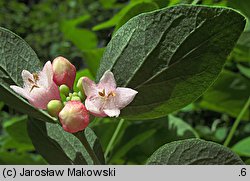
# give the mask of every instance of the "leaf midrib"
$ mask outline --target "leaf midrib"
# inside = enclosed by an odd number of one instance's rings
[[[234,23],[232,23],[227,26],[226,26],[219,31],[210,36],[209,38],[204,41],[200,43],[195,47],[193,48],[179,59],[174,61],[170,58],[169,64],[172,60],[174,63],[170,64],[171,65],[167,67],[162,69],[162,70],[158,72],[153,76],[151,77],[147,80],[135,87],[135,89],[137,89],[151,81],[155,78],[159,76],[173,66],[182,62],[183,59],[184,61],[186,57],[190,54],[194,52],[200,47],[202,46],[210,40],[215,37],[221,34],[222,33],[224,32],[220,31],[226,28],[229,28],[232,24],[236,24]],[[185,39],[180,45],[180,46],[187,41],[188,37],[198,29],[194,29]],[[202,28],[202,25],[205,25],[203,24],[202,23],[200,27],[197,28]],[[176,52],[171,56],[172,57],[174,56]],[[133,75],[134,77],[134,74]]]

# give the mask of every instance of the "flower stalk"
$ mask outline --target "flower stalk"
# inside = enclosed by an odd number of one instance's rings
[[[247,101],[239,114],[236,119],[226,139],[224,143],[224,147],[225,146],[227,147],[229,144],[239,124],[242,118],[249,107],[250,105],[250,95]]]
[[[92,158],[94,166],[95,165],[99,165],[101,164],[94,151],[91,147],[85,136],[86,135],[82,132],[79,132],[72,134],[77,137],[81,142],[85,148],[91,158]]]

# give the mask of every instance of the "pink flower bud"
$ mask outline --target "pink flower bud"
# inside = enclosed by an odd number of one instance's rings
[[[64,130],[68,132],[73,133],[80,131],[84,129],[88,126],[89,122],[89,116],[88,112],[83,104],[79,101],[68,101],[65,105],[65,106],[61,111],[59,114],[59,118],[61,123]]]
[[[67,85],[68,87],[72,89],[74,82],[76,74],[76,70],[75,66],[70,63],[66,58],[60,56],[54,59],[52,64],[53,68],[53,74],[54,72],[53,78],[54,82],[59,86],[63,84]]]

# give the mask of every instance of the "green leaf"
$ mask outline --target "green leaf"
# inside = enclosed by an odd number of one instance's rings
[[[94,48],[97,46],[97,38],[95,34],[89,30],[84,28],[80,28],[76,26],[90,19],[90,16],[88,15],[84,15],[82,16],[72,20],[65,20],[61,22],[60,27],[66,39],[70,40],[73,44],[81,50],[86,50]]]
[[[46,163],[42,158],[40,155],[36,155],[29,153],[24,153],[26,152],[20,153],[11,152],[0,150],[0,164],[3,165],[45,165]]]
[[[147,158],[158,148],[164,144],[174,141],[190,138],[198,138],[199,136],[191,126],[179,118],[178,118],[171,115],[167,117],[163,118],[151,120],[137,121],[129,121],[129,125],[127,126],[125,131],[121,139],[114,149],[113,154],[110,161],[111,164],[123,164],[126,162],[133,164],[144,164]],[[123,162],[120,161],[123,160]]]
[[[34,151],[34,147],[30,141],[30,143],[26,142],[18,142],[20,141],[13,138],[8,135],[4,135],[6,136],[0,136],[1,145],[1,149],[4,150],[8,151],[9,150],[13,150],[17,152],[32,152]]]
[[[152,165],[243,165],[244,163],[240,158],[229,149],[219,144],[198,139],[189,139],[185,140],[172,142],[163,146],[153,153],[153,155],[148,159],[147,164]]]
[[[232,150],[238,154],[238,155],[243,156],[250,157],[250,137],[248,137],[246,138],[242,140],[241,140],[232,147]]]
[[[144,2],[142,0],[134,2],[133,2],[126,6],[113,17],[109,20],[100,24],[97,25],[92,28],[95,32],[96,31],[112,27],[117,25],[119,26],[115,28],[117,29],[128,20],[134,16],[144,12],[146,12],[154,10],[158,8],[157,4],[152,2]]]
[[[150,0],[153,2],[158,3],[156,4],[160,7],[158,8],[162,8],[167,7],[170,1],[171,0]]]
[[[174,138],[170,141],[177,140],[187,138],[195,138],[193,137],[199,138],[199,136],[197,132],[187,123],[185,122],[181,119],[177,117],[170,115],[168,117],[168,127],[169,131],[176,132],[175,135],[179,138]],[[169,134],[171,135],[170,132]],[[173,133],[172,135],[174,135]]]
[[[250,159],[247,159],[245,162],[246,165],[250,165]]]
[[[20,143],[29,144],[31,144],[31,141],[27,133],[27,117],[25,114],[24,116],[14,117],[9,120],[6,120],[3,125],[4,130],[5,129],[9,136],[10,136],[16,141]]]
[[[96,48],[98,49],[87,50],[83,52],[83,56],[86,63],[89,69],[93,76],[96,76],[97,71],[100,64],[100,61],[102,57],[103,53],[105,49],[106,48]]]
[[[229,114],[230,116],[237,117],[249,96],[250,88],[250,81],[239,74],[224,70],[220,75],[213,86],[208,89],[208,90],[203,96],[199,104],[203,108],[209,109],[215,111]],[[249,110],[247,110],[247,111],[243,118],[244,120],[248,120],[249,116]]]
[[[92,129],[93,129],[99,139],[103,149],[106,150],[107,147],[109,143],[111,138],[112,138],[113,134],[115,131],[118,124],[119,120],[118,120],[114,118],[95,118],[95,120],[90,124],[91,128]],[[120,130],[117,138],[115,142],[114,141],[114,145],[119,141],[124,133],[125,130],[129,122],[125,121]]]
[[[112,8],[112,7],[116,2],[116,0],[99,0],[99,1],[105,9],[107,9]]]
[[[226,59],[244,28],[245,20],[243,16],[231,9],[214,7],[200,6],[182,5],[163,9],[156,11],[139,15],[133,18],[117,31],[108,45],[104,54],[97,76],[98,81],[105,71],[109,69],[114,73],[118,86],[129,87],[137,90],[138,92],[133,102],[121,111],[121,116],[127,119],[149,119],[161,117],[167,114],[184,107],[201,96],[216,79]]]
[[[169,0],[130,0],[131,3],[146,2],[156,3],[160,8],[164,8],[165,7],[169,4]]]
[[[25,100],[10,89],[10,85],[15,85],[22,86],[23,85],[21,74],[22,70],[28,70],[31,72],[36,72],[41,70],[41,66],[40,62],[35,53],[31,48],[25,41],[15,34],[8,30],[0,27],[0,87],[0,100],[4,101],[8,105],[32,117],[36,118],[40,120],[45,120],[49,122],[53,122],[53,118],[51,118],[48,114],[43,111],[37,109],[32,106]]]
[[[243,75],[250,79],[250,67],[247,67],[240,64],[237,64],[237,67]],[[250,61],[250,57],[249,55],[249,59]]]
[[[69,164],[94,164],[84,147],[78,139],[74,135],[64,131],[61,126],[57,124],[45,123],[31,118],[28,122],[28,129],[29,135],[36,149],[44,158],[49,164],[64,164],[62,165]],[[82,134],[85,134],[86,137],[92,149],[93,149],[101,164],[105,163],[101,147],[97,138],[93,131],[89,128],[86,128]]]
[[[249,18],[250,18],[250,8],[249,10],[250,5],[250,1],[246,0],[232,0],[228,1],[228,6],[232,7],[233,8],[240,10],[241,12]]]
[[[250,1],[242,0],[232,0],[228,1],[228,6],[229,6],[238,10],[244,14],[246,16],[247,20],[247,24],[245,30],[240,37],[234,50],[232,55],[237,61],[242,62],[250,62],[250,25],[249,21],[250,17],[250,11],[249,7],[250,5]]]
[[[239,39],[235,48],[233,52],[232,56],[236,61],[241,62],[250,62],[250,31],[247,31],[243,32]]]
[[[129,20],[135,16],[142,13],[147,12],[153,11],[154,10],[159,9],[158,5],[156,3],[150,2],[141,2],[143,3],[138,3],[133,6],[132,5],[130,9],[128,9],[126,13],[120,17],[120,19],[116,24],[114,32],[115,32],[123,25]]]

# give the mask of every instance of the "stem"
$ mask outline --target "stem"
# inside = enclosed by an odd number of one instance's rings
[[[228,146],[238,126],[241,120],[250,104],[250,95],[247,101],[239,114],[236,119],[226,139],[224,143],[224,146]]]
[[[96,155],[94,151],[89,144],[89,143],[86,138],[84,133],[80,132],[76,132],[78,133],[74,133],[74,134],[81,142],[85,148],[91,158],[92,158],[94,165],[100,165],[100,162]]]
[[[122,126],[124,122],[124,119],[121,119],[118,124],[115,131],[112,136],[109,142],[106,151],[105,149],[105,153],[104,155],[106,159],[108,155],[113,146],[114,142],[116,141],[117,137],[118,136]]]
[[[194,1],[190,4],[192,5],[196,5],[199,1],[200,0],[192,0]]]

